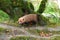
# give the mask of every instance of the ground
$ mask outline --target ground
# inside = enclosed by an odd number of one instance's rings
[[[26,27],[26,28],[22,27],[20,28],[20,27],[14,27],[14,26],[6,25],[6,24],[0,24],[0,27],[7,29],[7,30],[3,31],[3,33],[0,35],[0,39],[3,39],[3,40],[10,40],[11,39],[11,40],[13,39],[14,40],[16,39],[16,40],[21,37],[22,40],[26,40],[26,39],[29,39],[30,40],[30,38],[29,37],[31,37],[32,39],[39,39],[39,40],[44,40],[44,39],[49,40],[49,39],[54,40],[57,39],[58,40],[60,39],[59,37],[60,37],[60,27],[58,26],[58,27],[52,28],[52,27],[46,27],[46,26],[45,27],[40,27],[39,25],[38,27]],[[49,33],[52,35],[49,35]],[[58,36],[58,38],[55,37]],[[16,38],[17,36],[18,38]],[[44,35],[41,34],[44,34]],[[52,34],[51,33],[52,33]],[[42,36],[41,35],[42,35]],[[45,35],[45,36],[44,36]]]

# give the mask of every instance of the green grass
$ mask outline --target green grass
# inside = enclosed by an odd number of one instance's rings
[[[12,38],[9,40],[36,40],[36,38],[31,37],[27,37],[26,36],[22,37],[18,37]]]
[[[9,39],[11,40],[60,40],[60,36],[56,36],[48,39],[43,38],[37,39],[38,38],[28,37],[25,36],[21,37],[17,37]]]
[[[5,30],[5,28],[1,28],[0,26],[0,32],[6,31]]]
[[[50,40],[60,40],[60,36],[55,36],[57,37],[52,37],[54,38]]]

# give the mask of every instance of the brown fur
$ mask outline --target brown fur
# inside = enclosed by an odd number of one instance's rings
[[[22,16],[24,17],[19,18],[18,22],[20,22],[20,24],[25,23],[33,22],[37,22],[38,21],[37,16],[37,14],[28,14],[26,15]],[[22,20],[22,22],[19,21]],[[24,19],[24,20],[23,21],[23,19]]]
[[[25,23],[26,22],[34,21],[37,22],[37,15],[35,14],[29,14],[22,17],[26,18],[25,19]]]

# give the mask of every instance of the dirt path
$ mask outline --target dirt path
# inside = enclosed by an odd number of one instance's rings
[[[34,35],[33,35],[25,30],[25,28],[16,27],[4,24],[0,24],[0,28],[1,27],[14,30],[17,29],[19,31],[21,31],[25,34],[20,34],[14,35],[15,37],[18,36],[30,36],[36,38],[51,38],[49,37],[42,37]],[[45,27],[39,27],[41,26],[37,27],[31,27],[28,29],[39,29],[40,30],[47,29],[51,31],[60,31],[60,27],[51,28],[47,27],[49,28]],[[8,40],[12,37],[14,36],[10,35],[2,34],[4,35],[0,35],[0,39],[7,40]],[[60,35],[54,35],[50,37],[58,36]],[[18,32],[17,31],[17,33],[18,33]]]

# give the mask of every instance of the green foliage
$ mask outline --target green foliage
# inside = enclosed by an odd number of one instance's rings
[[[0,22],[1,22],[5,21],[9,19],[9,16],[4,12],[0,10]]]
[[[51,14],[51,15],[50,19],[48,16],[48,18],[51,24],[59,24],[60,23],[59,19],[60,20],[58,16],[60,15],[59,12],[57,5],[57,4],[52,1],[50,3],[48,0],[45,11],[44,12],[44,13]]]
[[[46,6],[47,0],[42,0],[41,4],[40,5],[38,10],[37,11],[37,12],[42,14],[44,11]]]
[[[32,12],[33,12],[34,8],[32,4],[29,2],[22,0],[1,0],[0,3],[0,9],[7,13],[10,17],[12,19],[15,21],[17,21],[19,17],[23,16],[24,14],[28,14]]]
[[[20,17],[26,14],[34,13],[34,8],[31,2],[25,1],[24,0],[0,0],[0,9],[3,10],[4,12],[3,12],[2,11],[0,12],[0,22],[7,20],[10,18],[7,16],[7,14],[10,16],[11,19],[13,19],[14,21],[17,21],[19,17]],[[37,10],[37,12],[35,12],[35,13],[40,15],[40,18],[41,18],[40,23],[41,23],[41,20],[43,21],[42,23],[48,23],[50,21],[51,23],[57,23],[58,24],[60,21],[59,21],[60,19],[58,17],[53,15],[54,14],[56,15],[55,13],[59,14],[59,12],[58,12],[59,10],[58,10],[58,7],[56,6],[56,4],[53,3],[53,2],[47,2],[48,0],[42,0],[40,5],[39,5],[39,9]],[[44,12],[44,13],[52,14],[51,18],[47,18],[39,14]],[[48,3],[46,4],[46,3]],[[50,4],[52,4],[50,5]],[[7,12],[5,13],[5,12]],[[6,14],[6,13],[8,13]],[[30,1],[30,0],[29,0]],[[48,21],[48,22],[47,21]]]
[[[52,2],[54,1],[50,2],[48,1],[46,5],[46,8],[44,12],[46,13],[50,13],[54,12],[54,13],[59,11],[56,3]]]

